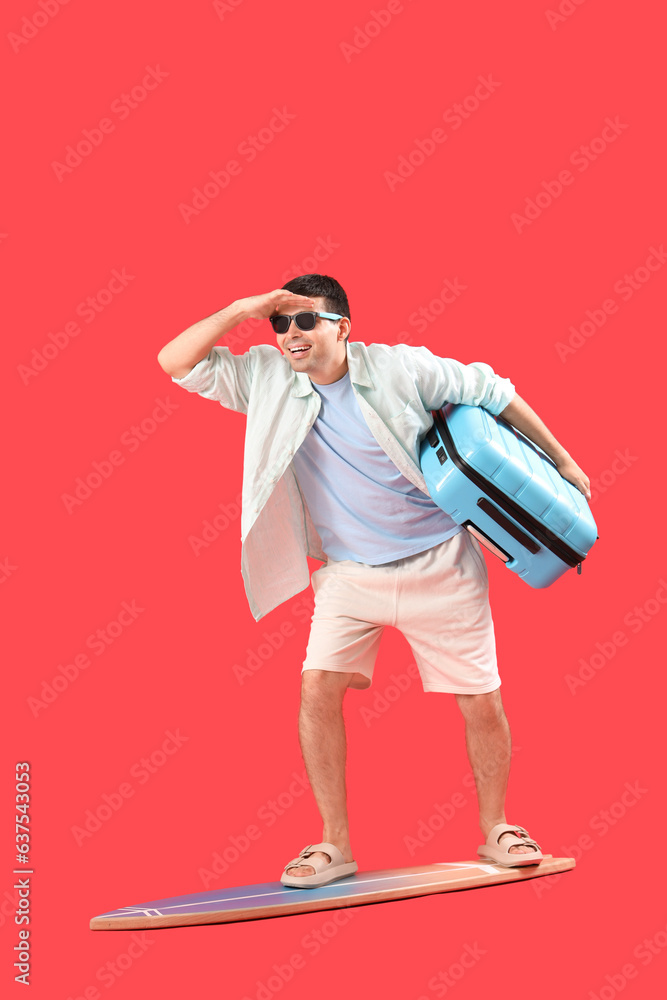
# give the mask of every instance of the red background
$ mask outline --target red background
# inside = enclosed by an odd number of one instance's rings
[[[476,945],[484,954],[456,985],[459,1000],[494,990],[545,997],[654,997],[667,967],[661,852],[662,763],[664,576],[656,542],[662,504],[652,468],[663,434],[645,411],[660,384],[656,320],[665,274],[640,268],[667,235],[664,199],[664,45],[652,4],[566,3],[557,22],[541,2],[448,4],[405,0],[381,29],[364,28],[386,5],[343,0],[335,5],[247,0],[232,4],[70,3],[42,18],[37,1],[11,0],[4,7],[6,175],[1,247],[7,291],[4,392],[6,507],[1,597],[7,625],[2,772],[2,978],[18,996],[13,970],[14,762],[29,761],[32,775],[32,997],[65,998],[85,995],[254,998],[294,953],[304,964],[278,992],[292,998],[367,994],[406,999],[440,995],[428,983]],[[121,977],[97,974],[128,950],[129,935],[89,931],[89,917],[114,907],[205,888],[199,873],[253,823],[262,833],[210,887],[277,880],[285,862],[322,833],[311,793],[299,796],[272,822],[260,819],[303,770],[296,729],[309,590],[256,623],[248,610],[240,574],[240,520],[234,506],[241,487],[244,419],[174,385],[156,364],[158,350],[184,328],[237,298],[282,286],[324,242],[330,250],[317,269],[335,276],[349,292],[355,340],[423,344],[440,355],[487,362],[510,379],[597,485],[592,505],[601,537],[583,567],[542,592],[532,590],[488,557],[505,701],[516,747],[507,812],[554,855],[581,854],[576,870],[556,879],[363,907],[316,952],[310,943],[332,914],[157,932]],[[474,857],[479,836],[460,719],[453,698],[424,695],[416,681],[392,703],[377,700],[413,659],[402,635],[386,632],[371,689],[346,696],[353,850],[362,870]],[[232,158],[243,169],[187,223],[178,208]],[[394,191],[386,178],[436,127],[448,136]],[[574,180],[519,231],[511,218],[567,168]],[[418,334],[409,315],[437,298],[446,277],[467,288]],[[85,642],[133,601],[143,610],[99,656]],[[277,107],[295,116],[250,162],[238,145],[269,125]],[[114,268],[133,277],[89,323],[76,307],[108,286]],[[115,451],[120,463],[69,513],[63,498]],[[496,89],[456,128],[442,117],[490,75]],[[610,298],[619,308],[562,358],[556,347]],[[427,844],[409,841],[457,791],[467,802]],[[283,626],[289,636],[242,685],[233,671]],[[77,843],[76,829],[124,784],[128,796],[96,832]],[[66,173],[54,166],[106,117],[114,127]],[[150,66],[168,75],[123,117],[111,105],[140,84]],[[601,135],[608,117],[626,126],[581,170],[575,151]],[[139,762],[160,750],[167,731],[180,732],[183,743],[145,778]],[[229,524],[196,555],[191,543],[223,505]],[[91,663],[46,702],[53,679],[86,650]],[[639,269],[632,296],[614,285]],[[272,339],[263,327],[235,349]],[[73,321],[81,332],[50,347]],[[585,684],[567,684],[590,659]]]

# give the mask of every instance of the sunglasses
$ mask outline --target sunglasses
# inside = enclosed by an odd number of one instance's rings
[[[313,330],[319,317],[334,321],[343,318],[341,315],[332,313],[307,311],[292,315],[283,315],[273,316],[269,318],[272,325],[273,329],[276,334],[285,334],[290,327],[292,320],[294,321],[297,328],[302,331],[307,332]]]

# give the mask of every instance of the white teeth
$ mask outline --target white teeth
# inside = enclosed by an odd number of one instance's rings
[[[301,346],[290,348],[290,352],[293,353],[300,353],[308,349],[310,345],[301,345]]]

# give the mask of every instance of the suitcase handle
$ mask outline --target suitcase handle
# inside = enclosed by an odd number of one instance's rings
[[[537,554],[540,550],[540,545],[511,521],[493,504],[485,497],[480,497],[477,501],[477,506],[503,528],[510,535],[532,554]]]

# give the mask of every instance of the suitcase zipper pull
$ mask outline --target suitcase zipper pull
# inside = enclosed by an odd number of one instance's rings
[[[577,574],[580,575],[581,575],[582,569],[582,564],[580,561],[577,565]]]

